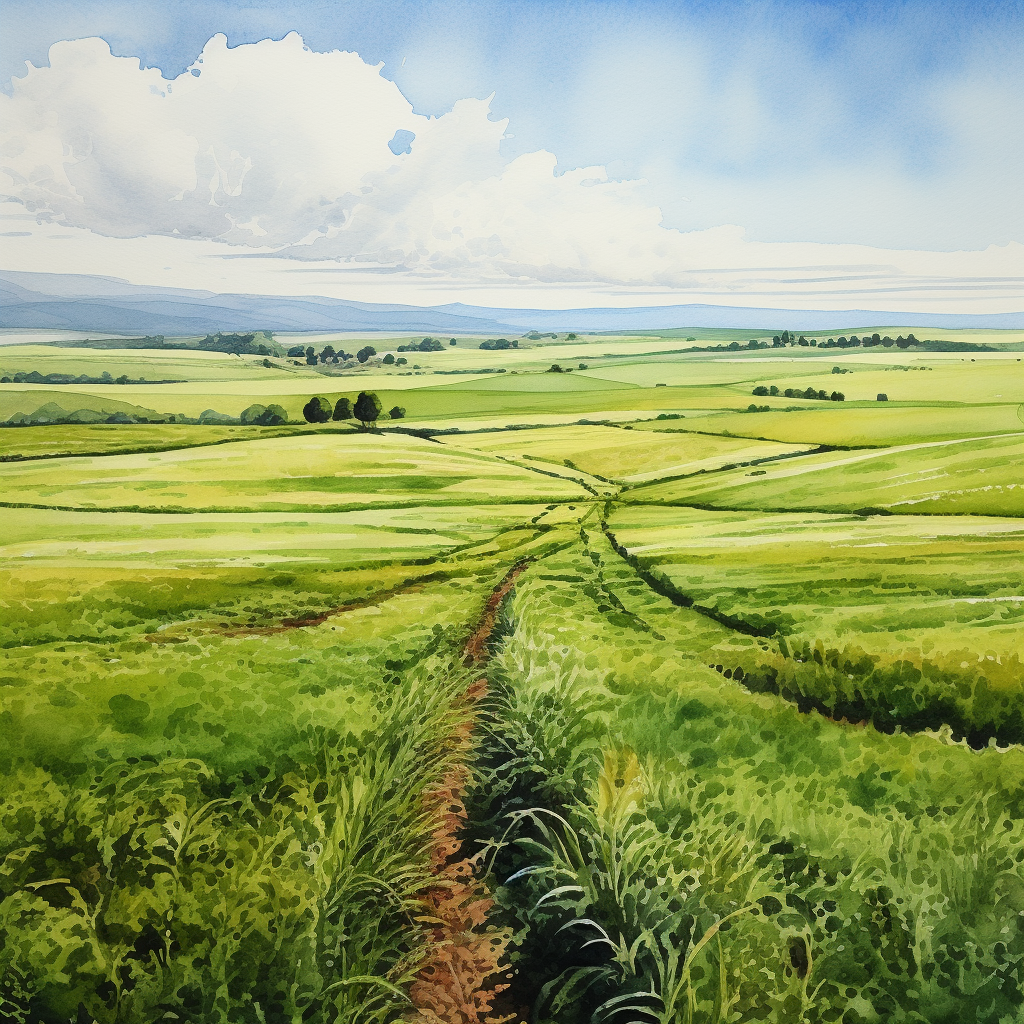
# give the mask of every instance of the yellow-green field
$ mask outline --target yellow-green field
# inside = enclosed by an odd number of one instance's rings
[[[15,1024],[207,1024],[489,1024],[1019,1024],[1024,1018],[1024,366],[1014,353],[674,351],[765,336],[725,330],[524,340],[520,350],[480,351],[478,339],[337,377],[282,359],[11,345],[0,351],[3,367],[184,380],[172,385],[0,385],[0,421],[54,407],[117,416],[117,421],[0,427],[0,1014]],[[364,389],[404,417],[306,423],[302,410],[312,396],[353,399]],[[252,403],[282,405],[289,422],[274,427],[146,421],[149,416],[237,415]],[[416,339],[319,335],[299,340],[389,351]],[[757,385],[844,392],[843,402],[752,396]],[[917,331],[918,336],[1007,345],[1024,335]]]
[[[444,440],[449,445],[518,458],[530,458],[556,464],[571,464],[588,473],[624,482],[637,482],[669,476],[679,476],[718,469],[727,464],[744,464],[808,450],[805,446],[692,434],[665,435],[603,426],[566,426],[568,427],[461,436]]]

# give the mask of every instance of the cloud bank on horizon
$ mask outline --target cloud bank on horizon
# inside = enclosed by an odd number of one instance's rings
[[[31,68],[0,101],[3,135],[0,180],[7,269],[113,274],[143,283],[282,294],[301,293],[413,302],[464,297],[510,305],[565,304],[687,301],[825,308],[955,309],[970,313],[1020,309],[1024,248],[1017,242],[960,252],[876,249],[868,246],[750,242],[738,225],[684,232],[667,226],[644,180],[615,180],[602,165],[559,171],[556,154],[542,150],[505,156],[508,120],[492,119],[489,100],[462,98],[438,117],[418,113],[396,85],[353,52],[314,52],[293,32],[282,39],[229,47],[223,34],[211,38],[194,64],[172,80],[132,58],[113,56],[103,39],[89,38],[53,44],[47,67]]]

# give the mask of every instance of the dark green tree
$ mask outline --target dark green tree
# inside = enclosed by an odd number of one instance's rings
[[[306,421],[312,423],[322,423],[330,420],[332,413],[332,405],[328,399],[321,397],[314,397],[303,407],[303,415]]]
[[[259,422],[263,425],[281,425],[288,423],[288,415],[286,410],[281,406],[277,404],[271,404],[262,415]]]
[[[391,353],[387,353],[383,358],[382,362],[386,365],[393,365],[395,362],[395,356]]]
[[[351,401],[346,397],[339,398],[334,408],[332,417],[334,421],[341,421],[348,420],[353,418],[353,414]]]
[[[458,343],[457,342],[455,338],[450,338],[449,340],[449,344],[450,346],[454,346]]]
[[[406,409],[403,407],[396,406],[391,408],[388,414],[391,419],[400,419],[405,417],[406,413]]]
[[[371,346],[365,346],[364,348],[360,349],[356,356],[356,357],[360,363],[364,363],[371,357],[377,354],[375,349]]]
[[[361,423],[364,429],[367,429],[375,423],[382,413],[382,405],[376,393],[370,392],[359,392],[354,407],[354,415]]]

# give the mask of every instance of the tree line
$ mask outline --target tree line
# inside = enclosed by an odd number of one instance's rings
[[[753,396],[766,396],[821,400],[828,400],[838,402],[845,401],[845,394],[835,391],[828,393],[824,390],[817,390],[813,388],[801,389],[786,388],[782,391],[775,385],[768,387],[762,385],[754,388],[752,392]]]
[[[318,396],[311,398],[303,408],[303,415],[306,421],[312,423],[324,423],[330,421],[346,421],[356,419],[364,429],[369,429],[384,415],[382,403],[376,393],[363,391],[359,393],[354,402],[349,397],[341,397],[333,405],[329,399]],[[406,414],[405,408],[396,405],[388,411],[387,417],[393,420],[404,418]]]

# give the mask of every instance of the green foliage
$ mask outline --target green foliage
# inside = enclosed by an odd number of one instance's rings
[[[364,428],[371,426],[381,415],[383,411],[382,405],[376,393],[372,392],[359,392],[353,410],[355,418],[361,422]]]
[[[332,419],[336,421],[345,421],[353,418],[353,413],[351,400],[346,397],[340,397],[337,401],[334,407]]]
[[[333,407],[328,399],[321,397],[313,397],[309,401],[303,408],[303,415],[307,422],[314,423],[321,423],[326,422],[332,418]]]

